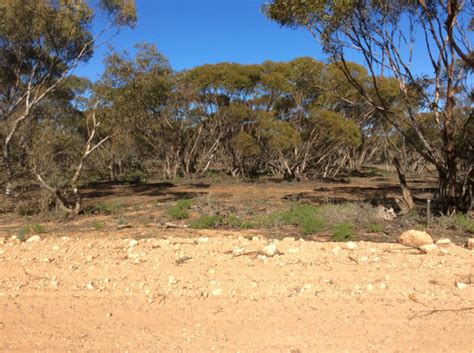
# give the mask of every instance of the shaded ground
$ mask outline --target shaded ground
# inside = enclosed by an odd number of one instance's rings
[[[24,243],[11,239],[0,245],[0,350],[7,352],[53,351],[83,351],[242,352],[472,352],[474,345],[474,252],[454,245],[448,246],[443,254],[421,255],[418,251],[395,244],[358,243],[356,250],[347,250],[342,243],[323,243],[286,239],[275,242],[281,254],[273,257],[260,256],[258,251],[269,241],[259,236],[259,231],[163,230],[154,228],[149,230],[127,229],[117,232],[98,231],[92,234],[64,231],[51,233],[38,242]]]

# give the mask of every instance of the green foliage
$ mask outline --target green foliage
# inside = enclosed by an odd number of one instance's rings
[[[185,209],[174,206],[167,209],[167,215],[173,219],[180,220],[189,218],[189,212]]]
[[[455,230],[462,231],[467,233],[474,234],[474,219],[468,215],[462,214],[456,214],[453,216],[442,216],[436,219],[437,223],[443,228],[447,229],[450,228]]]
[[[223,217],[219,215],[204,215],[200,217],[189,222],[189,226],[194,229],[211,229],[215,228],[221,224],[223,223],[224,217]]]
[[[192,206],[193,200],[191,199],[181,199],[176,202],[176,207],[183,209],[190,209]]]
[[[342,224],[335,225],[332,230],[332,239],[333,241],[340,242],[349,241],[353,239],[353,230],[352,225],[345,223],[340,223]]]
[[[378,223],[371,223],[367,225],[367,231],[371,233],[383,233],[384,231],[384,227],[382,224]]]
[[[322,219],[317,217],[317,208],[313,206],[305,204],[298,204],[293,206],[290,210],[278,213],[274,213],[261,221],[264,226],[275,226],[288,224],[297,226],[304,235],[308,235],[320,232],[324,229],[326,222]]]
[[[175,206],[171,207],[167,209],[167,214],[173,219],[179,220],[186,219],[190,217],[188,210],[191,208],[192,204],[192,199],[181,199],[176,202]]]
[[[245,221],[241,220],[238,216],[237,216],[233,214],[227,216],[223,219],[222,223],[236,229],[251,229],[255,227],[255,224],[251,221],[249,220]]]
[[[36,223],[31,226],[32,233],[33,232],[35,234],[39,234],[46,233],[46,231],[45,227],[40,224]]]
[[[105,228],[105,224],[103,222],[99,222],[97,221],[92,224],[92,226],[93,226],[95,230],[101,230]]]
[[[115,203],[101,202],[96,205],[92,205],[87,207],[83,210],[86,215],[94,214],[115,215],[120,213],[121,212],[123,208],[123,204],[119,203]]]

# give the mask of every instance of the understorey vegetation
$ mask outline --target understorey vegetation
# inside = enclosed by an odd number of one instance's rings
[[[96,83],[74,76],[73,69],[91,57],[98,42],[125,26],[133,27],[136,20],[134,1],[100,1],[100,6],[92,6],[86,1],[65,2],[0,0],[0,132],[1,144],[0,179],[6,198],[22,200],[25,214],[32,213],[30,200],[24,201],[28,188],[41,188],[41,209],[58,209],[73,216],[84,211],[82,187],[93,182],[121,182],[137,185],[149,179],[171,180],[225,175],[249,180],[263,175],[290,181],[339,177],[360,173],[370,164],[393,164],[398,172],[401,188],[399,207],[406,212],[415,207],[405,175],[426,172],[436,175],[439,185],[433,208],[444,214],[468,212],[472,205],[474,134],[472,102],[472,56],[466,34],[472,23],[462,27],[470,5],[450,0],[447,9],[441,5],[428,6],[422,1],[395,7],[392,2],[365,7],[358,1],[340,8],[336,2],[287,0],[272,0],[265,9],[268,16],[283,25],[306,28],[321,40],[329,59],[323,62],[305,56],[288,62],[268,61],[258,64],[219,63],[176,72],[153,44],[138,43],[132,53],[110,51],[105,59],[105,71]],[[396,48],[413,37],[399,24],[404,15],[426,36],[427,60],[433,67],[433,74],[418,75],[410,71],[410,64]],[[307,234],[324,228],[324,222],[309,216],[305,207],[275,216],[275,222],[283,221],[298,226]],[[243,228],[252,226],[239,220],[210,216],[192,221],[195,228],[202,228],[230,223]],[[173,219],[188,219],[191,204],[184,203],[168,208],[168,216]],[[101,31],[92,32],[93,13],[100,10],[109,22]],[[346,61],[346,46],[356,47],[362,54],[362,64]],[[336,239],[351,239],[353,229],[343,224],[332,230]],[[375,231],[381,228],[375,224],[370,227]]]

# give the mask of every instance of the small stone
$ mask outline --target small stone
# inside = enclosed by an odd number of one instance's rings
[[[341,249],[341,247],[339,246],[337,246],[331,250],[334,255],[336,255],[340,253]]]
[[[63,236],[61,239],[61,240],[66,241],[70,240],[70,238],[66,236]]]
[[[138,245],[138,241],[134,239],[130,240],[130,241],[128,245],[128,247],[136,247],[134,246]]]
[[[474,250],[474,238],[471,238],[467,240],[466,247],[471,250]]]
[[[217,288],[210,292],[211,295],[216,296],[221,296],[223,291],[222,290],[221,288]]]
[[[239,247],[241,248],[235,248],[232,250],[233,254],[237,255],[242,254],[245,250],[245,248],[243,247]]]
[[[59,250],[59,246],[57,245],[56,245],[52,247],[52,250],[56,251]]]
[[[372,291],[374,288],[373,284],[370,283],[367,285],[367,289],[368,291]]]
[[[106,317],[112,317],[112,313],[108,312],[106,315]]]
[[[58,287],[58,283],[57,281],[53,279],[52,281],[51,279],[50,285],[53,289],[57,289]]]
[[[169,284],[172,285],[176,284],[179,281],[173,276],[169,276],[168,281]]]
[[[198,241],[199,244],[203,244],[209,242],[209,237],[205,236],[203,236],[199,238]]]
[[[295,254],[299,253],[299,248],[290,248],[288,251],[289,254]]]
[[[426,233],[428,232],[413,230],[409,230],[402,233],[399,238],[399,242],[403,244],[408,246],[419,247],[424,245],[433,244],[433,240],[430,234]]]
[[[262,250],[263,254],[269,257],[271,257],[275,256],[278,252],[277,246],[274,244],[269,244],[265,246],[264,246]]]
[[[425,254],[429,254],[435,252],[438,248],[436,244],[428,244],[426,245],[420,246],[419,249],[421,251]]]
[[[41,240],[41,237],[38,235],[34,235],[30,237],[26,240],[26,243],[30,243],[37,242]]]
[[[93,260],[93,256],[92,255],[88,255],[86,258],[87,263],[88,262],[92,262]]]
[[[95,288],[92,282],[88,282],[90,283],[85,284],[85,288],[91,290],[95,289]]]
[[[355,242],[349,241],[351,242],[347,242],[345,245],[345,248],[349,250],[353,250],[357,248],[357,244]]]
[[[441,246],[445,246],[451,244],[451,240],[447,238],[443,238],[436,241],[436,245]]]
[[[468,284],[461,282],[457,282],[456,285],[457,288],[461,290],[466,289],[468,286]]]

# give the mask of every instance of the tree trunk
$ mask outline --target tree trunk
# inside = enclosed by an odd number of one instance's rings
[[[407,209],[406,212],[415,208],[415,205],[412,197],[411,192],[406,181],[406,179],[404,173],[401,168],[400,163],[397,157],[393,157],[393,161],[397,171],[401,188],[403,197],[404,205]],[[401,207],[403,212],[403,207]]]

